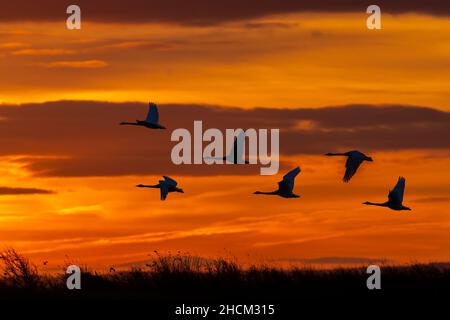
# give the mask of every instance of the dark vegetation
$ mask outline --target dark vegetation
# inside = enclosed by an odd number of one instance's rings
[[[244,269],[235,262],[227,259],[214,259],[210,260],[188,255],[171,255],[165,256],[157,254],[144,268],[135,268],[125,271],[115,271],[100,273],[82,268],[81,290],[67,290],[66,285],[67,276],[64,269],[59,275],[40,274],[35,265],[12,249],[8,249],[0,255],[0,265],[2,269],[2,276],[0,280],[0,301],[13,300],[25,300],[44,301],[65,300],[101,303],[107,301],[133,302],[161,308],[167,313],[177,304],[271,303],[288,306],[283,309],[294,308],[299,304],[305,306],[318,301],[331,301],[341,306],[349,306],[362,303],[366,304],[379,301],[398,302],[400,298],[415,300],[419,298],[442,298],[450,302],[450,264],[415,264],[400,266],[381,266],[382,290],[368,290],[366,286],[367,275],[365,267],[351,268],[340,268],[328,270],[307,268],[278,269],[267,266],[255,266]]]

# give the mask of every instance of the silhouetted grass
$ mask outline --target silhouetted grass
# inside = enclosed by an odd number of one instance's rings
[[[231,259],[206,259],[189,255],[161,255],[156,252],[154,258],[144,267],[127,270],[99,273],[82,267],[82,290],[67,290],[66,285],[67,276],[63,271],[57,275],[40,274],[37,268],[28,259],[9,248],[0,255],[2,271],[0,282],[0,299],[26,298],[30,297],[42,299],[62,299],[71,298],[93,300],[116,299],[145,300],[170,302],[181,301],[212,301],[230,299],[250,301],[262,300],[271,302],[322,297],[364,297],[376,291],[367,290],[366,281],[368,275],[365,267],[351,268],[340,268],[325,270],[305,267],[299,268],[281,269],[268,266],[252,266],[244,268]],[[446,264],[414,264],[401,266],[382,266],[382,293],[388,295],[425,293],[429,295],[450,295],[450,266]]]

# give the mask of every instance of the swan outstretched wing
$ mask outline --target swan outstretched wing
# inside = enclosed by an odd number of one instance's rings
[[[152,103],[149,103],[149,107],[147,116],[146,121],[147,122],[157,124],[159,120],[159,116],[156,104]]]
[[[394,203],[395,204],[402,204],[403,200],[405,187],[405,183],[406,181],[404,177],[399,177],[398,181],[396,185],[393,190],[390,191],[388,197],[390,202]]]
[[[165,178],[164,182],[169,185],[174,186],[174,187],[177,186],[177,182],[171,178],[167,176],[163,176],[164,180]]]
[[[346,167],[346,170],[343,179],[344,182],[349,182],[350,180],[354,175],[363,161],[363,158],[357,155],[350,155],[347,159],[345,167]]]
[[[161,200],[165,200],[168,194],[169,190],[167,183],[164,182],[166,181],[160,181],[160,194]]]
[[[237,137],[234,138],[234,142],[232,147],[228,152],[227,156],[226,157],[227,161],[234,163],[235,156],[236,154],[236,159],[238,164],[240,161],[245,162],[244,157],[245,132],[241,131],[240,132]]]
[[[235,138],[234,145],[234,151],[232,152],[236,152],[236,157],[237,161],[243,160],[244,158],[244,152],[245,136],[244,132],[241,131],[237,137]]]
[[[300,167],[296,167],[296,168],[290,171],[285,175],[283,176],[283,180],[290,180],[294,181],[295,178],[301,171]]]
[[[279,182],[278,181],[279,189],[282,190],[286,190],[290,192],[292,192],[294,185],[295,179],[296,177],[301,171],[300,167],[296,167],[296,168],[292,170],[285,175],[283,176],[283,180]]]

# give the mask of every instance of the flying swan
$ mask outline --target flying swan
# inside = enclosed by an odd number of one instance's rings
[[[140,184],[135,187],[142,188],[159,188],[160,190],[160,196],[161,200],[165,200],[169,192],[176,192],[185,193],[182,189],[177,187],[177,182],[169,177],[167,176],[163,176],[164,180],[160,180],[158,184],[154,185],[146,185]]]
[[[344,153],[327,153],[326,156],[346,156],[347,160],[345,165],[346,169],[343,179],[344,182],[349,182],[350,180],[355,174],[359,167],[364,161],[368,161],[373,162],[372,158],[367,156],[361,152],[356,150]]]
[[[136,120],[136,122],[121,122],[120,125],[127,125],[142,126],[151,129],[164,129],[166,128],[157,122],[159,122],[159,118],[158,111],[156,104],[152,103],[149,103],[149,107],[147,115],[146,120]]]
[[[388,197],[388,201],[383,203],[364,202],[363,204],[370,205],[385,207],[387,207],[393,210],[399,211],[402,210],[411,210],[410,208],[403,205],[403,201],[405,186],[405,178],[400,176],[396,185],[393,190],[389,191]]]
[[[301,171],[300,167],[296,167],[296,168],[292,170],[285,175],[283,176],[283,180],[279,182],[278,183],[278,188],[276,191],[270,192],[265,192],[257,191],[253,193],[255,194],[270,195],[275,195],[286,198],[298,198],[301,196],[293,193],[295,179],[296,177]]]

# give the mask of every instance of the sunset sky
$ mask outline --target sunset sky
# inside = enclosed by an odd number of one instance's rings
[[[450,260],[450,5],[448,1],[379,1],[382,13],[382,30],[368,30],[366,24],[368,4],[363,1],[223,0],[115,1],[18,1],[0,3],[0,246],[13,247],[39,263],[47,259],[52,269],[71,258],[97,268],[145,261],[153,250],[189,253],[208,257],[230,255],[246,260],[277,263],[388,260],[393,262],[444,261]],[[171,132],[177,128],[193,129],[193,120],[202,120],[205,128],[280,128],[281,169],[277,176],[259,176],[259,166],[176,166],[171,163]],[[324,157],[324,153],[346,151],[358,149],[375,158],[373,163],[364,163],[349,185],[342,182],[345,159]],[[284,173],[298,165],[303,169],[295,182],[300,199],[254,196],[253,191],[274,189]],[[405,213],[361,205],[365,201],[383,202],[400,175],[406,177],[405,204],[414,210]],[[118,126],[119,122],[145,118],[149,100],[159,104],[160,119],[167,131]],[[136,189],[135,184],[155,184],[163,174],[175,178],[186,193],[169,195],[167,201],[159,201],[159,191]],[[66,29],[66,6],[76,3],[82,8],[82,30]]]

